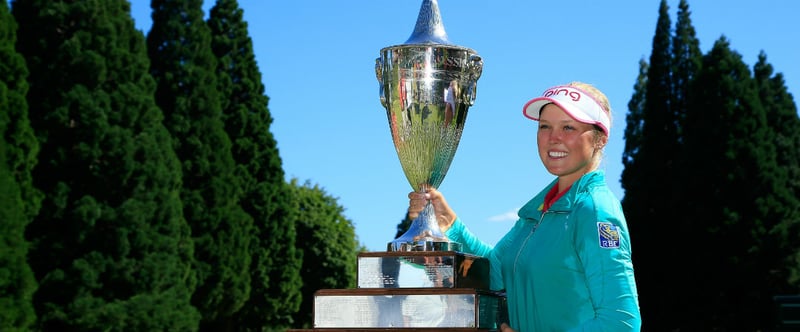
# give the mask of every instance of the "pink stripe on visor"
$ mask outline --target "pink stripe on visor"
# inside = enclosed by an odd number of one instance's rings
[[[609,115],[603,108],[591,95],[580,89],[570,86],[556,86],[546,90],[541,97],[534,98],[527,102],[523,108],[524,115],[529,118],[538,121],[540,117],[540,113],[542,108],[549,103],[553,103],[560,107],[571,117],[577,121],[588,124],[598,125],[608,136],[610,134],[611,121]]]

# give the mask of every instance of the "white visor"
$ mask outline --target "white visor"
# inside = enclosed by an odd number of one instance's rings
[[[526,117],[534,120],[539,121],[541,109],[546,105],[550,103],[554,103],[562,109],[572,118],[579,122],[595,125],[599,126],[607,135],[610,135],[611,121],[609,115],[597,101],[587,92],[571,86],[557,86],[547,89],[542,96],[532,99],[525,104],[523,108],[523,112]]]

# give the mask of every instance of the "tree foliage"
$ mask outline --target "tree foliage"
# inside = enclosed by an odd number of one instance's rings
[[[33,185],[32,170],[38,161],[39,144],[35,136],[28,117],[28,107],[26,98],[29,87],[27,82],[28,70],[23,56],[16,51],[16,40],[17,24],[14,18],[10,13],[5,0],[1,0],[0,5],[0,48],[0,77],[7,90],[5,109],[8,117],[6,128],[3,136],[7,143],[7,159],[11,173],[20,187],[23,203],[25,217],[29,222],[38,212],[42,198],[42,193]]]
[[[673,201],[674,165],[677,158],[677,130],[672,105],[672,87],[671,72],[673,68],[673,59],[671,51],[671,22],[666,1],[662,0],[659,6],[652,51],[648,63],[639,62],[640,73],[634,86],[634,94],[629,104],[630,112],[626,118],[625,145],[623,156],[624,169],[621,178],[621,185],[626,190],[622,202],[630,227],[633,250],[633,259],[636,269],[640,304],[642,308],[643,321],[660,326],[661,322],[657,320],[661,312],[668,312],[673,307],[668,298],[661,298],[659,293],[663,284],[672,279],[670,275],[677,267],[671,257],[675,256],[676,247],[668,245],[669,237],[664,237],[660,228],[654,227],[656,220],[672,220],[668,216],[673,213]]]
[[[35,316],[32,301],[32,295],[36,285],[32,271],[27,261],[28,244],[24,237],[25,220],[23,210],[23,204],[18,186],[14,179],[6,161],[5,153],[8,146],[5,141],[0,141],[0,203],[0,226],[4,230],[0,237],[0,330],[7,331],[27,331],[35,321]],[[6,87],[0,83],[0,106],[5,106],[4,99],[6,92]],[[4,119],[0,119],[0,128],[4,123]]]
[[[241,184],[235,173],[235,165],[231,152],[231,141],[225,132],[216,77],[217,60],[212,53],[210,31],[204,20],[201,0],[153,0],[151,4],[153,23],[147,37],[148,52],[151,63],[151,72],[157,81],[156,102],[165,113],[165,123],[174,139],[175,150],[182,164],[183,182],[181,197],[184,204],[183,214],[191,227],[195,243],[195,268],[198,274],[198,286],[191,301],[202,313],[201,330],[215,330],[227,323],[233,314],[240,310],[250,296],[250,279],[252,219],[240,206]]]
[[[218,0],[210,12],[208,23],[211,31],[213,52],[218,62],[216,71],[225,129],[232,142],[232,152],[243,194],[240,204],[246,212],[253,217],[255,230],[252,250],[251,277],[251,293],[249,299],[235,317],[235,331],[259,331],[262,326],[285,327],[291,326],[293,314],[300,308],[302,280],[300,276],[301,260],[295,241],[295,221],[289,189],[286,184],[276,141],[269,129],[273,120],[267,107],[268,99],[264,94],[262,79],[253,51],[253,46],[243,14],[236,0]]]
[[[30,119],[41,148],[33,175],[34,185],[46,194],[40,211],[27,230],[33,244],[29,260],[40,286],[33,299],[41,330],[94,330],[117,331],[140,330],[194,330],[200,317],[188,301],[195,281],[189,264],[193,248],[187,225],[181,215],[181,204],[178,194],[181,174],[169,135],[162,124],[163,116],[153,101],[154,81],[149,74],[143,35],[134,26],[127,1],[117,0],[74,2],[63,1],[19,0],[13,4],[12,11],[18,23],[18,47],[28,63],[30,89],[27,95]]]
[[[295,317],[295,327],[311,327],[314,298],[314,293],[321,289],[343,289],[356,287],[356,269],[358,245],[353,224],[343,214],[344,208],[338,204],[337,199],[329,195],[317,185],[312,186],[307,182],[300,186],[295,178],[291,183],[297,211],[297,242],[303,256],[302,272],[303,280],[301,307]]]
[[[631,227],[640,303],[647,330],[660,331],[691,330],[770,330],[775,325],[773,296],[800,292],[798,281],[798,204],[796,187],[798,142],[797,137],[797,111],[780,75],[774,75],[763,53],[752,74],[726,38],[720,38],[708,54],[702,55],[691,22],[688,2],[682,0],[678,7],[676,28],[669,44],[666,3],[662,0],[649,66],[640,65],[640,74],[630,102],[622,184],[626,190],[623,205]]]
[[[754,76],[760,99],[767,116],[767,126],[772,131],[771,142],[775,147],[778,166],[785,172],[785,179],[778,184],[787,191],[786,198],[792,200],[783,204],[788,207],[799,207],[797,199],[800,199],[800,118],[791,94],[788,93],[782,73],[774,73],[773,67],[768,63],[766,54],[762,51],[753,70]],[[782,269],[789,276],[787,282],[796,286],[800,284],[800,237],[795,236],[800,233],[800,207],[793,210],[789,208],[786,216],[780,226],[774,230],[775,234],[787,248],[794,248],[794,254],[789,257],[781,257],[786,259]],[[791,288],[783,291],[787,294],[792,292]]]
[[[701,234],[709,249],[698,255],[693,266],[706,269],[705,278],[696,283],[697,294],[703,294],[710,301],[701,317],[692,317],[697,325],[702,317],[709,328],[720,326],[737,327],[749,330],[763,329],[771,324],[772,298],[780,289],[781,277],[775,273],[787,256],[771,232],[787,215],[784,209],[786,190],[778,184],[785,181],[785,175],[776,162],[776,150],[770,139],[772,132],[767,126],[766,112],[761,104],[756,86],[748,68],[739,55],[730,49],[729,42],[723,37],[716,42],[713,49],[704,57],[703,68],[694,83],[690,100],[695,111],[688,116],[686,141],[688,166],[695,170],[688,179],[690,192],[702,192],[703,196],[697,195],[693,207],[696,233]],[[737,302],[748,308],[749,316],[730,306]]]
[[[27,70],[23,57],[15,50],[16,23],[10,12],[5,0],[0,0],[0,227],[3,231],[0,235],[0,331],[26,331],[31,328],[35,320],[32,297],[37,286],[31,269],[27,261],[29,244],[24,235],[25,229],[37,211],[40,197],[33,186],[31,173],[38,147],[38,143],[29,124],[25,99],[27,91]],[[22,186],[27,194],[23,199]]]

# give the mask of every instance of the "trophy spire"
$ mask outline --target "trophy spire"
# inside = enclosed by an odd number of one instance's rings
[[[414,30],[409,38],[405,43],[408,44],[433,44],[452,45],[449,41],[443,23],[437,0],[424,0],[420,8],[420,10]]]

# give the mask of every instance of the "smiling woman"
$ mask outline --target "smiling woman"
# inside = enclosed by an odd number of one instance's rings
[[[598,168],[611,126],[610,106],[606,96],[591,85],[579,82],[548,88],[541,97],[534,98],[523,107],[524,115],[539,122],[537,141],[540,158],[547,171],[558,177],[519,210],[517,221],[495,247],[480,240],[466,226],[447,203],[442,193],[433,188],[424,194],[410,192],[409,216],[415,217],[429,201],[434,207],[441,228],[451,240],[462,244],[465,252],[489,258],[491,268],[491,289],[506,291],[509,309],[509,324],[502,327],[502,331],[558,331],[596,329],[620,331],[638,331],[641,326],[638,296],[631,256],[631,244],[627,224],[619,201],[606,184],[604,172]]]

